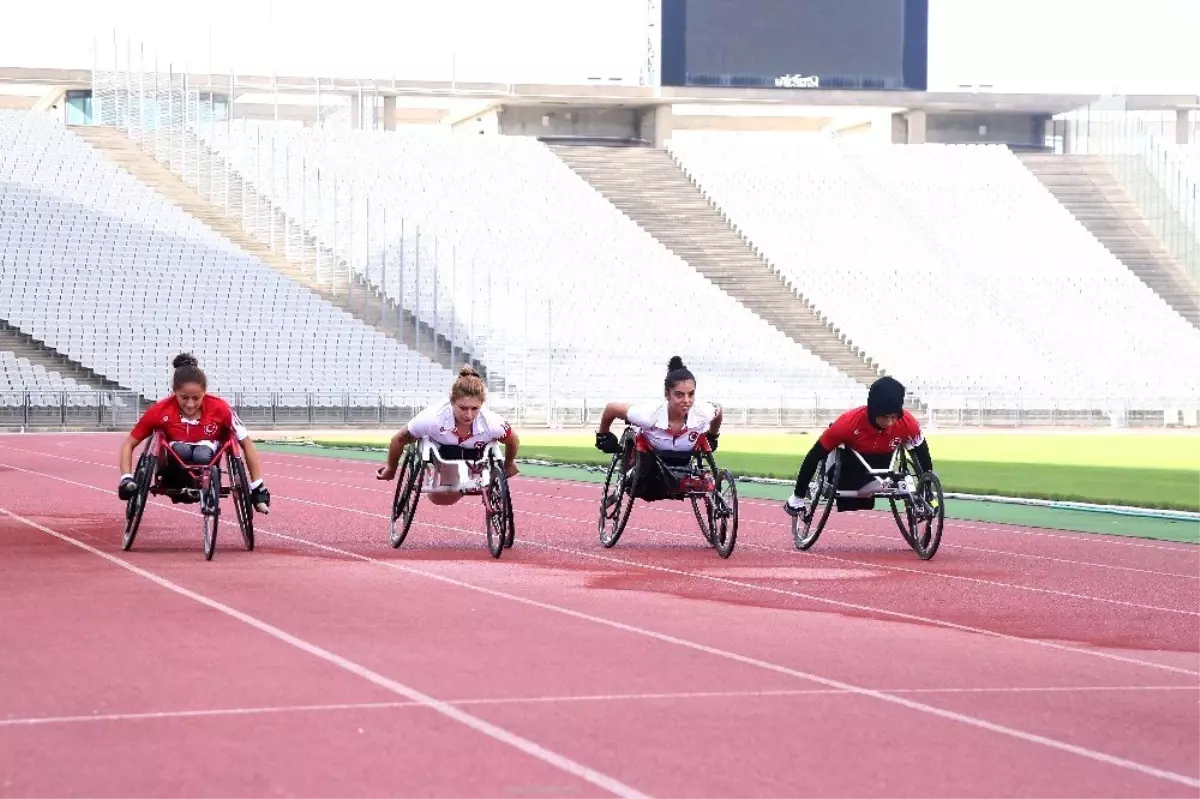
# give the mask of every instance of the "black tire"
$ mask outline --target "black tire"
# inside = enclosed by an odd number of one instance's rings
[[[397,484],[393,499],[389,532],[389,543],[394,548],[399,548],[406,538],[411,527],[422,487],[425,464],[421,460],[419,451],[416,444],[410,444],[406,449],[401,461],[397,476]]]
[[[709,547],[716,547],[713,538],[711,519],[713,512],[713,507],[711,497],[707,496],[701,497],[692,496],[691,501],[692,507],[702,534]]]
[[[209,467],[207,488],[202,488],[201,507],[201,514],[203,522],[203,538],[205,559],[210,561],[215,553],[220,511],[220,490],[221,480],[219,467],[215,464]]]
[[[598,531],[601,544],[606,548],[611,548],[618,542],[627,523],[634,501],[632,487],[637,478],[632,437],[627,436],[621,451],[613,456],[605,480],[598,523]]]
[[[922,560],[929,560],[933,558],[940,544],[944,520],[944,499],[942,486],[936,474],[932,472],[926,472],[919,477],[914,497],[903,501],[905,505],[905,516],[908,523],[908,534],[906,540]]]
[[[832,475],[827,477],[825,473],[825,463],[822,462],[814,479],[810,484],[807,495],[808,500],[806,513],[800,516],[792,517],[792,529],[794,544],[798,550],[805,551],[815,545],[823,530],[837,497],[837,487],[840,481],[841,465],[841,457],[839,452],[835,458],[835,463]],[[824,507],[814,529],[813,523],[818,507],[824,501]]]
[[[137,493],[126,502],[126,521],[123,533],[122,546],[122,551],[129,551],[135,541],[145,507],[148,501],[150,490],[157,471],[157,457],[148,445],[140,457],[136,466],[134,479],[137,485]]]
[[[710,528],[712,532],[712,542],[719,556],[724,559],[730,557],[736,544],[738,528],[738,497],[735,478],[729,470],[723,470],[716,474],[717,479],[715,496],[709,501],[710,511]]]
[[[509,539],[511,530],[511,502],[506,475],[502,461],[491,456],[489,464],[491,475],[490,483],[484,493],[487,543],[493,558],[500,558]]]
[[[253,526],[254,514],[248,476],[244,462],[239,458],[229,456],[228,461],[231,480],[231,489],[230,493],[233,500],[239,526],[243,539],[244,545],[247,551],[253,551],[255,543]]]

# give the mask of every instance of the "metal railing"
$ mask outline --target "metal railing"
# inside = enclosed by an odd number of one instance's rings
[[[1142,408],[1101,408],[1082,403],[1023,402],[1013,396],[978,395],[956,408],[913,408],[914,415],[928,428],[1028,427],[1143,428],[1197,427],[1200,422],[1200,399],[1155,401]],[[236,393],[225,396],[251,430],[326,428],[393,429],[405,423],[424,407],[445,401],[445,396],[413,395],[394,393],[366,394],[330,393]],[[130,429],[150,404],[132,391],[0,391],[0,429],[122,431]],[[854,403],[823,406],[817,397],[792,397],[720,399],[726,428],[821,429]],[[519,428],[544,429],[595,428],[608,399],[596,397],[490,399],[489,406]],[[641,397],[633,401],[661,401],[661,397]]]

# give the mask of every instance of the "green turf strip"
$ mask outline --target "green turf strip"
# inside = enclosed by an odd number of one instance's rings
[[[1013,505],[985,501],[947,500],[947,518],[1062,530],[1108,534],[1200,544],[1200,522],[1182,522],[1150,518],[1132,517],[1108,513]],[[343,440],[338,447],[322,447],[294,444],[260,444],[263,451],[332,457],[378,463],[384,460],[383,452],[351,448]],[[522,474],[538,478],[571,480],[581,482],[601,482],[604,475],[600,472],[576,468],[522,464]],[[738,488],[740,496],[782,500],[791,490],[785,486],[765,484],[740,483]],[[522,449],[521,458],[543,459]]]
[[[963,434],[930,436],[930,449],[945,492],[1107,504],[1200,512],[1200,437],[1167,435],[1101,434]],[[810,435],[763,435],[730,433],[721,436],[718,463],[738,475],[793,480],[803,457],[815,439]],[[610,457],[594,449],[592,434],[565,435],[523,434],[520,458],[561,463],[606,465]],[[347,434],[319,439],[323,446],[356,447],[386,447],[387,434]]]

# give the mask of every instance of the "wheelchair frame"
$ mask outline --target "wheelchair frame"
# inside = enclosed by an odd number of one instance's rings
[[[480,452],[480,456],[476,461],[441,458],[439,445],[426,437],[405,447],[397,475],[397,484],[393,499],[389,532],[389,542],[393,548],[399,548],[408,535],[421,493],[475,495],[483,497],[488,548],[493,558],[499,558],[504,550],[512,547],[515,536],[515,525],[508,479],[497,442],[490,442]],[[453,485],[436,484],[441,469],[451,465],[458,466],[459,480]]]
[[[897,447],[887,468],[874,468],[855,450],[840,445],[823,460],[807,491],[808,506],[805,514],[792,518],[793,541],[798,550],[808,550],[815,544],[822,532],[835,502],[840,498],[873,499],[888,499],[893,518],[903,538],[922,560],[929,560],[935,555],[940,543],[944,521],[944,498],[940,478],[932,471],[917,474],[918,465],[907,448]],[[861,490],[837,489],[841,474],[842,461],[845,451],[853,454],[862,464],[869,476],[882,482],[882,488],[863,494]],[[823,503],[824,508],[814,530],[812,526],[818,506]],[[903,519],[897,503],[904,505]],[[832,458],[834,462],[831,469],[828,462]],[[937,502],[936,508],[931,503],[935,498]]]
[[[214,556],[220,514],[220,499],[232,496],[245,549],[254,550],[253,510],[248,474],[243,451],[235,436],[228,435],[215,452],[209,464],[186,464],[160,433],[156,431],[145,441],[133,475],[139,491],[126,502],[126,520],[121,549],[129,552],[136,538],[146,504],[150,496],[178,497],[195,491],[199,498],[203,529],[203,550],[206,561]],[[166,488],[161,485],[160,465],[164,458],[171,458],[198,484],[198,488]],[[222,479],[222,473],[231,478],[227,486]]]
[[[711,475],[713,483],[712,490],[682,490],[658,499],[642,499],[646,502],[689,499],[700,529],[708,545],[716,550],[720,558],[729,558],[736,544],[738,525],[738,498],[735,478],[728,469],[718,469],[706,436],[699,436],[692,450],[686,453],[690,460],[690,467],[673,467],[664,463],[643,434],[632,426],[627,426],[622,435],[621,450],[612,457],[604,482],[598,524],[600,542],[606,549],[615,546],[624,531],[635,499],[632,489],[639,477],[638,469],[651,458],[673,479]]]

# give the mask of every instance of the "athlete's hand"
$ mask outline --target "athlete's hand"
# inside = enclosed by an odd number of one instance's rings
[[[715,452],[718,448],[718,441],[720,434],[718,433],[706,433],[705,436],[709,444],[711,450]]]
[[[384,466],[377,469],[376,476],[378,480],[390,481],[395,478],[396,469]]]
[[[123,475],[119,484],[118,493],[119,498],[123,501],[127,501],[135,496],[138,491],[138,486],[132,475]]]
[[[595,446],[599,451],[609,454],[615,454],[619,453],[621,449],[619,439],[610,431],[605,433],[597,432]]]

